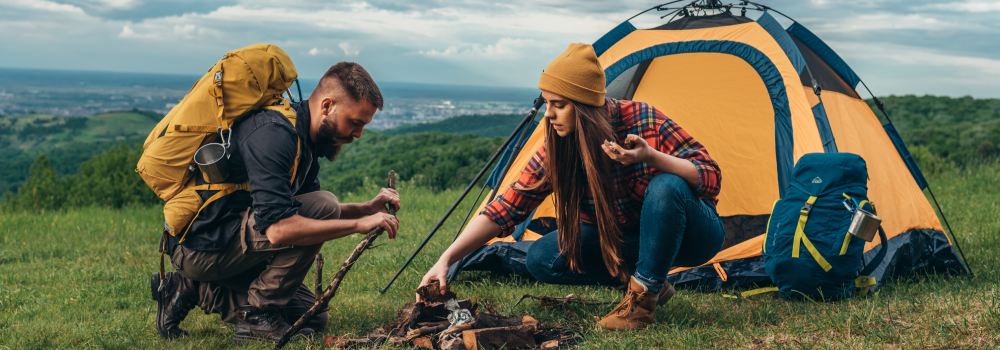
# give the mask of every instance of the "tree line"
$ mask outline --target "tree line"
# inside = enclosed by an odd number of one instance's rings
[[[348,146],[334,163],[323,162],[319,179],[324,188],[341,193],[358,191],[368,182],[380,183],[386,169],[395,169],[405,181],[434,189],[448,189],[465,185],[501,143],[503,138],[520,120],[520,116],[469,116],[382,132],[368,132],[360,140]],[[106,140],[93,141],[69,140],[40,156],[29,158],[15,142],[24,138],[12,136],[25,129],[38,132],[34,125],[28,128],[4,128],[12,125],[10,121],[0,120],[0,140],[0,156],[6,165],[0,168],[0,178],[13,177],[19,185],[1,188],[0,208],[7,210],[49,210],[80,206],[118,206],[156,204],[158,200],[144,185],[133,169],[141,151],[138,140],[127,140],[116,144]],[[935,173],[949,168],[973,166],[1000,161],[1000,99],[985,99],[926,96],[891,96],[881,98],[893,122],[924,172]],[[82,123],[74,121],[66,125],[79,131]]]
[[[383,178],[387,169],[394,169],[399,173],[402,181],[409,181],[416,185],[440,190],[465,185],[501,143],[500,138],[438,133],[421,133],[392,136],[371,132],[354,144],[348,145],[334,163],[321,160],[320,182],[323,188],[338,193],[353,192],[362,189],[366,182]],[[134,170],[142,149],[136,144],[120,143],[81,163],[76,173],[61,176],[48,155],[38,156],[30,166],[28,179],[15,191],[7,193],[0,202],[0,208],[6,211],[22,210],[35,211],[91,206],[123,207],[133,205],[147,205],[160,203],[159,199],[148,189]]]

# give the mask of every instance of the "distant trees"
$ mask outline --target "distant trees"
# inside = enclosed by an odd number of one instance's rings
[[[7,192],[0,200],[0,207],[7,210],[53,210],[66,207],[94,205],[118,207],[129,205],[158,203],[158,199],[145,186],[133,170],[140,153],[139,144],[148,127],[142,124],[139,136],[115,144],[110,139],[115,132],[99,133],[97,137],[81,137],[87,118],[73,118],[62,122],[62,129],[49,130],[44,142],[35,141],[23,134],[21,125],[9,118],[0,120],[0,156],[4,166],[0,167],[0,193]],[[337,193],[353,192],[362,188],[366,181],[380,183],[387,169],[395,169],[404,181],[434,189],[448,189],[465,185],[502,142],[501,135],[507,136],[521,118],[513,115],[460,117],[434,123],[397,129],[382,133],[368,131],[362,139],[347,147],[334,163],[323,162],[320,175],[322,187]],[[922,96],[890,96],[882,99],[897,128],[924,172],[935,173],[951,168],[971,166],[1000,160],[1000,99],[983,99]],[[52,126],[48,124],[28,126],[30,136]],[[124,124],[113,122],[116,131],[128,131]],[[28,153],[23,150],[44,147],[37,153]],[[156,115],[144,113],[143,119],[153,120]]]
[[[395,135],[425,132],[439,132],[494,137],[508,136],[523,119],[524,115],[471,115],[467,116],[460,116],[430,123],[410,125],[387,130],[384,134],[391,135]]]
[[[62,181],[51,166],[45,155],[39,157],[31,164],[28,178],[20,187],[15,195],[6,195],[2,206],[6,210],[18,209],[35,211],[57,209],[61,207],[66,197],[66,193]]]
[[[361,188],[365,178],[382,179],[386,170],[393,169],[399,173],[402,181],[412,181],[416,184],[438,190],[465,185],[503,141],[499,138],[492,138],[441,133],[420,133],[391,136],[372,133],[367,135],[354,144],[349,145],[335,162],[322,165],[321,182],[323,187],[335,192],[351,192]]]
[[[411,181],[418,185],[436,189],[445,189],[465,185],[501,143],[501,139],[439,133],[423,133],[394,136],[387,136],[372,132],[354,144],[349,145],[334,163],[323,162],[320,175],[323,188],[339,193],[358,191],[368,181],[382,179],[386,170],[395,169],[404,181]],[[159,203],[159,199],[146,187],[134,169],[142,150],[138,146],[120,143],[83,162],[76,173],[60,176],[47,155],[40,156],[31,164],[28,178],[16,191],[6,194],[0,206],[5,210],[56,210],[69,207],[90,206],[105,206],[116,207]]]
[[[89,206],[94,205],[118,207],[134,204],[149,204],[158,203],[159,199],[148,189],[134,170],[141,152],[140,148],[125,144],[119,144],[97,155],[81,164],[79,171],[75,174],[67,176],[67,187],[68,197],[65,205],[74,206]]]
[[[881,99],[902,137],[910,148],[923,147],[926,151],[923,158],[933,155],[951,162],[959,166],[975,165],[986,162],[994,162],[1000,159],[1000,99],[977,99],[970,97],[957,98],[936,96],[907,96],[888,96]]]
[[[6,210],[55,210],[67,207],[90,206],[101,206],[120,207],[133,204],[148,204],[157,203],[158,199],[148,190],[133,170],[140,153],[136,147],[125,144],[118,144],[82,163],[77,173],[60,177],[46,155],[39,156],[31,165],[28,178],[15,193],[8,194],[4,199],[2,207]]]

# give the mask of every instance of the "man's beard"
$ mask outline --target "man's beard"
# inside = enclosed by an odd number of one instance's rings
[[[339,139],[336,135],[336,128],[334,123],[325,119],[320,124],[320,125],[315,142],[315,148],[318,155],[326,158],[331,161],[335,160],[341,149],[342,145],[335,143]]]

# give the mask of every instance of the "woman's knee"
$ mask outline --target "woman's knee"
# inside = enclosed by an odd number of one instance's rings
[[[557,279],[556,264],[559,259],[558,241],[554,239],[545,239],[550,235],[555,235],[556,231],[551,233],[533,242],[526,255],[526,268],[533,278],[541,282],[548,283],[552,283]]]
[[[646,198],[674,198],[693,197],[693,192],[689,185],[684,179],[677,175],[668,173],[662,173],[656,175],[651,178],[646,191]]]

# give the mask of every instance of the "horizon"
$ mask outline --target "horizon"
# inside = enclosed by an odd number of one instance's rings
[[[5,70],[34,71],[57,72],[65,72],[95,74],[103,74],[146,75],[198,79],[204,73],[198,73],[150,72],[135,71],[95,70],[56,68],[42,68],[20,67],[0,66],[0,71]],[[492,85],[463,84],[431,82],[408,81],[386,80],[376,82],[380,84],[405,85],[411,84],[416,85],[450,87],[467,87],[486,88],[507,89],[530,90],[538,90],[533,86]],[[301,77],[298,79],[303,82],[310,82],[315,83],[317,79]]]
[[[628,0],[620,3],[516,0],[500,3],[474,0],[455,4],[434,0],[404,3],[376,0],[329,3],[291,2],[274,3],[267,0],[235,0],[160,2],[141,0],[22,0],[0,4],[0,44],[11,48],[0,65],[9,68],[176,75],[199,74],[228,50],[261,41],[281,45],[295,61],[302,77],[318,76],[336,61],[355,61],[365,66],[378,81],[437,85],[533,88],[544,65],[570,42],[592,42],[623,20],[654,3],[647,1]],[[766,3],[814,31],[852,66],[877,95],[916,95],[1000,97],[1000,43],[994,38],[1000,31],[1000,0],[897,1],[881,0],[836,4],[827,0],[794,1],[777,0]],[[661,21],[652,16],[632,21],[642,28]]]
[[[7,70],[33,71],[56,72],[67,72],[91,74],[103,74],[146,75],[198,79],[201,75],[194,74],[124,71],[98,70],[60,69],[56,68],[52,69],[48,68],[27,68],[0,66],[0,71]],[[377,82],[380,85],[384,84],[389,85],[407,85],[424,86],[447,87],[451,88],[462,87],[497,89],[522,90],[532,90],[537,91],[536,87],[492,85],[458,84],[448,83],[426,82],[400,81],[385,80]],[[1000,99],[1000,96],[991,97],[987,96],[986,97],[967,95],[951,95],[924,93],[905,93],[901,94],[879,94],[878,97],[893,96],[920,96],[960,98],[969,97],[977,99]],[[316,79],[304,78],[299,78],[303,85],[303,96],[306,96],[312,88],[308,87],[315,84]],[[303,82],[308,82],[313,83],[309,86]]]

